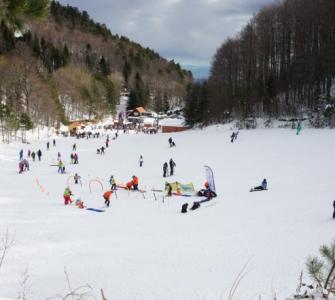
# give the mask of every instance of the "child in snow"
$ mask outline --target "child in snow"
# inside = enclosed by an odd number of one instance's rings
[[[67,205],[72,203],[73,202],[70,196],[72,196],[73,195],[71,190],[69,189],[71,188],[66,187],[63,194],[64,201],[64,205]]]
[[[75,202],[76,207],[81,209],[85,208],[84,202],[80,200],[82,199],[78,198],[77,198]]]
[[[111,190],[116,190],[116,183],[115,179],[113,175],[111,175],[109,182],[111,186]]]
[[[263,179],[261,186],[254,187],[253,190],[259,191],[260,190],[266,190],[267,188],[267,180],[265,179]]]
[[[79,180],[81,180],[81,177],[76,173],[75,172],[74,178],[75,184],[78,184]]]
[[[105,203],[108,208],[110,204],[110,199],[113,192],[112,190],[110,190],[106,191],[103,195],[104,200],[105,198]]]
[[[142,167],[143,165],[144,160],[142,155],[140,155],[139,162],[139,166]]]

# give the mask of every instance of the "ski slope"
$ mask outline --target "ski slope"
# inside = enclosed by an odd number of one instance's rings
[[[335,131],[305,129],[298,137],[292,129],[262,129],[250,131],[241,131],[236,142],[231,143],[229,127],[213,127],[202,130],[195,130],[169,135],[121,134],[117,140],[112,141],[104,156],[96,154],[96,149],[104,144],[105,136],[99,139],[79,140],[72,138],[57,138],[57,146],[46,152],[46,140],[31,140],[29,145],[12,144],[0,146],[0,234],[4,234],[7,228],[15,241],[0,272],[0,296],[16,299],[20,287],[19,283],[25,270],[29,273],[29,299],[43,299],[68,292],[64,269],[68,272],[72,287],[90,283],[97,297],[102,287],[108,299],[171,300],[228,299],[229,290],[242,267],[248,261],[247,274],[240,283],[235,299],[270,299],[275,292],[278,300],[284,299],[295,291],[300,271],[304,269],[305,260],[310,255],[317,254],[320,244],[329,243],[334,237],[334,222],[331,217],[334,197],[335,159]],[[150,190],[164,188],[162,165],[171,158],[176,162],[176,175],[167,179],[184,183],[193,182],[197,189],[202,189],[205,178],[204,164],[211,166],[214,172],[218,196],[213,205],[185,214],[180,213],[181,205],[186,202],[191,203],[199,198],[176,197],[164,198],[162,194]],[[82,177],[82,186],[71,183],[72,191],[90,207],[101,208],[103,203],[101,186],[95,182],[91,184],[92,194],[89,190],[89,181],[97,177],[107,190],[110,174],[114,175],[118,183],[126,183],[134,175],[138,175],[140,188],[147,190],[145,194],[120,190],[112,198],[110,207],[102,214],[79,209],[74,206],[64,206],[62,196],[68,177],[76,172]],[[18,154],[21,147],[26,151],[42,149],[42,162],[30,162],[31,171],[18,175]],[[58,174],[55,165],[58,150],[65,159],[67,174]],[[69,165],[69,158],[73,143],[77,144],[80,165]],[[261,183],[264,177],[268,182],[268,191],[249,193],[250,188]],[[169,149],[168,140],[171,135],[177,147]],[[140,155],[144,156],[144,166],[140,169],[138,161]]]

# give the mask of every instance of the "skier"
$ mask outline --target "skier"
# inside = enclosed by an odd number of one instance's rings
[[[109,182],[111,186],[111,190],[116,190],[116,183],[115,179],[113,175],[111,175]]]
[[[32,151],[31,156],[33,160],[34,161],[35,161],[35,157],[36,155],[34,151],[33,153]]]
[[[76,151],[76,144],[73,144],[72,151]]]
[[[81,177],[76,173],[75,172],[74,178],[75,184],[78,184],[79,180],[81,180]]]
[[[267,180],[265,179],[263,179],[262,184],[259,186],[255,187],[249,191],[258,191],[267,190]]]
[[[47,149],[48,151],[50,147],[50,145],[49,140],[46,145]]]
[[[39,161],[41,161],[42,151],[39,149],[37,152],[37,154]]]
[[[299,135],[302,129],[301,123],[299,121],[298,123],[296,133],[296,135]]]
[[[335,219],[335,201],[334,199],[333,204],[334,211],[333,214],[333,219]]]
[[[172,157],[169,162],[170,168],[170,176],[173,176],[174,174],[174,168],[176,167],[176,163],[172,160]]]
[[[72,192],[69,187],[66,187],[63,194],[64,201],[64,205],[67,205],[72,203],[73,202],[70,196],[74,195],[72,193]]]
[[[110,199],[113,192],[112,190],[110,190],[106,191],[103,195],[104,200],[105,198],[105,203],[108,208],[110,204]]]
[[[23,158],[23,149],[21,149],[19,153],[19,160],[21,161]]]
[[[54,148],[56,145],[56,141],[57,140],[53,139],[53,144]]]
[[[139,162],[139,166],[142,167],[144,160],[142,155],[140,155]]]
[[[105,150],[104,152],[105,148],[102,146],[100,149],[100,153],[103,154],[105,154]]]
[[[166,161],[163,165],[163,177],[167,177],[168,169],[168,164]]]

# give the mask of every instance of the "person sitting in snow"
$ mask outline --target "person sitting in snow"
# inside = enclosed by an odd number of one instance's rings
[[[265,179],[263,179],[262,184],[259,186],[254,187],[252,190],[255,191],[267,190],[267,180]]]
[[[76,207],[81,209],[85,208],[84,202],[80,200],[82,199],[78,198],[77,198],[75,202]]]
[[[74,195],[72,193],[72,192],[69,187],[66,187],[63,194],[64,201],[64,205],[67,205],[72,203],[73,202],[70,196]]]

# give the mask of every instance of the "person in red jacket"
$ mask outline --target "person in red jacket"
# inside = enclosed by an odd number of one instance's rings
[[[133,188],[134,190],[138,190],[138,188],[139,180],[137,176],[133,175],[132,178],[132,182]]]
[[[113,192],[111,191],[113,190],[110,190],[106,191],[103,195],[104,200],[105,198],[105,203],[108,208],[110,204],[110,199]]]

